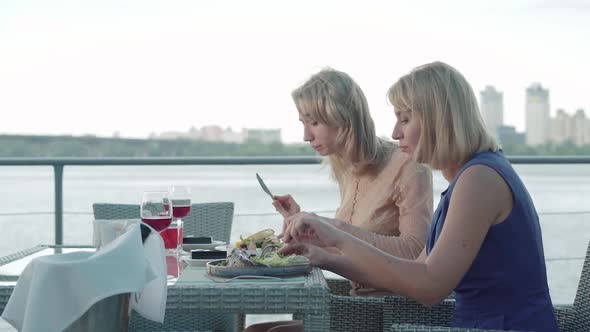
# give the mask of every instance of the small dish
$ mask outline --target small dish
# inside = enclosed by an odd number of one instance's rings
[[[192,250],[203,249],[208,250],[212,250],[216,248],[214,247],[227,244],[225,243],[226,242],[213,240],[211,243],[201,244],[183,244],[183,247],[182,245],[184,251],[189,252]]]

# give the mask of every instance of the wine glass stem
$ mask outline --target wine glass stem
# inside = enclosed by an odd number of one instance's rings
[[[177,255],[180,256],[183,248],[183,222],[181,219],[177,219]]]

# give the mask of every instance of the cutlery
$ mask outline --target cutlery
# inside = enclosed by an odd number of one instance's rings
[[[278,277],[267,276],[255,275],[242,275],[227,279],[213,278],[209,276],[207,276],[209,279],[219,283],[228,283],[234,280],[245,279],[254,279],[275,280],[282,280],[282,278]]]
[[[268,188],[265,184],[263,180],[257,172],[256,175],[256,176],[259,183],[264,192],[268,194],[271,198],[273,201],[274,199],[274,198],[272,194]]]

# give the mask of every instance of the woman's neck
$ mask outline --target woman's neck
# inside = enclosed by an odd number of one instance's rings
[[[457,166],[450,168],[442,169],[441,172],[444,178],[450,183],[455,177],[459,170],[460,170],[461,166]]]

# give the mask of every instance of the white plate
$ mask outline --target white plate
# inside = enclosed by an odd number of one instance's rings
[[[189,253],[190,253],[191,250],[203,249],[207,250],[211,250],[218,246],[227,244],[225,243],[226,242],[213,240],[212,243],[202,244],[183,244],[183,250]]]
[[[225,260],[213,260],[205,264],[207,268],[207,273],[214,276],[229,278],[243,275],[272,276],[285,276],[307,274],[312,270],[311,263],[277,267],[268,267],[263,265],[239,267],[219,266],[218,264]]]
[[[217,259],[193,259],[187,256],[183,256],[185,257],[181,257],[181,259],[188,263],[190,266],[195,267],[202,267],[206,266],[206,263],[216,260]]]

